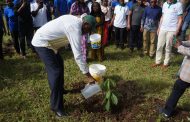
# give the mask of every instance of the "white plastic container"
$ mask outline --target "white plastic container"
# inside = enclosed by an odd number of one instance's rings
[[[99,34],[94,34],[90,35],[90,40],[92,49],[99,49],[101,46],[101,35]]]
[[[103,81],[103,77],[106,71],[106,67],[104,65],[98,64],[93,64],[89,66],[89,71],[92,77],[98,82],[99,82]]]
[[[97,84],[90,84],[92,85],[88,84],[87,84],[84,89],[81,90],[82,95],[86,98],[84,99],[87,99],[101,91],[101,89],[99,85]]]

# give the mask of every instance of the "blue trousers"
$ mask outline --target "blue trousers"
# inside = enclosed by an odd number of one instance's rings
[[[190,24],[190,22],[188,21],[184,21],[182,26],[181,37],[182,41],[186,41],[185,36],[186,38],[186,32],[188,28],[188,27]]]
[[[62,111],[63,109],[63,95],[64,75],[64,71],[63,62],[62,58],[59,53],[57,54],[54,53],[53,50],[43,47],[35,47],[35,49],[41,59],[45,65],[45,66],[47,73],[48,77],[49,85],[51,91],[50,100],[50,106],[53,111]]]
[[[176,80],[176,81],[173,88],[172,92],[169,97],[166,103],[164,110],[165,113],[170,116],[172,115],[174,111],[178,101],[185,91],[190,85],[190,83],[185,82],[180,79]]]

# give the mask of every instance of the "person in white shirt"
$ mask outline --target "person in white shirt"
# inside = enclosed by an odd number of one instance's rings
[[[114,15],[109,26],[110,26],[114,25],[115,31],[115,35],[116,47],[119,48],[124,49],[124,41],[126,32],[127,22],[128,24],[127,19],[127,17],[129,10],[127,6],[125,6],[124,1],[125,0],[119,0],[119,2],[120,4],[115,7],[114,11]]]
[[[33,20],[33,26],[35,31],[45,24],[46,22],[47,24],[47,8],[45,4],[44,5],[43,0],[36,0],[36,1],[30,4],[31,11]]]
[[[87,76],[90,83],[94,83],[95,81],[90,74],[87,66],[86,61],[83,60],[83,58],[81,50],[81,38],[82,34],[86,34],[90,32],[95,29],[96,22],[94,17],[90,15],[87,15],[82,18],[79,18],[75,16],[71,15],[63,15],[58,18],[51,21],[47,23],[36,31],[32,41],[32,45],[34,46],[36,51],[43,62],[44,62],[46,70],[48,75],[48,79],[51,91],[50,101],[51,105],[51,110],[55,112],[55,113],[58,117],[62,117],[67,115],[64,110],[63,105],[63,96],[66,92],[63,87],[64,85],[64,76],[63,61],[60,54],[58,50],[66,44],[67,44],[67,39],[71,46],[74,56],[75,60],[83,74]]]
[[[182,23],[182,17],[183,11],[182,4],[179,2],[174,2],[174,0],[167,0],[163,5],[162,13],[163,13],[161,18],[160,20],[160,24],[157,32],[158,36],[158,40],[156,53],[156,57],[155,64],[152,65],[152,67],[156,67],[161,65],[162,54],[164,45],[166,44],[165,49],[165,57],[164,64],[161,66],[164,68],[168,67],[169,65],[170,60],[171,56],[172,45],[170,42],[174,35],[177,36],[179,33]]]

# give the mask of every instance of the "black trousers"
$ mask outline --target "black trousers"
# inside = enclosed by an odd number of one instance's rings
[[[124,42],[126,33],[126,28],[121,28],[115,27],[115,40],[116,46],[124,46]]]
[[[20,54],[20,46],[18,36],[19,38],[18,31],[12,31],[11,34],[12,40],[13,38],[14,47],[17,53]]]

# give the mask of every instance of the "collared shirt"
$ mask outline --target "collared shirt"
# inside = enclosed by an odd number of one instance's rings
[[[120,28],[125,28],[127,25],[127,18],[126,18],[129,12],[129,10],[127,6],[125,6],[117,5],[114,10],[115,19],[114,20],[114,26]]]
[[[162,15],[162,11],[161,7],[157,6],[153,7],[148,6],[150,7],[146,7],[144,12],[143,15],[141,22],[141,25],[145,27],[144,28],[150,31],[156,32],[155,31],[157,30],[159,23],[159,21]]]
[[[160,30],[171,31],[175,31],[177,30],[178,16],[181,16],[183,13],[183,8],[181,3],[180,2],[174,3],[168,4],[170,3],[165,2],[163,5],[162,14],[163,12],[162,18],[163,16],[162,20],[163,19],[162,21]]]
[[[182,45],[178,47],[178,52],[185,56],[184,58],[180,69],[179,72],[180,79],[186,82],[190,83],[190,41],[184,41],[183,43],[182,41]]]
[[[77,63],[80,69],[83,73],[84,74],[88,72],[88,68],[86,64],[86,61],[83,60],[83,57],[81,49],[81,45],[82,27],[82,19],[72,15],[63,15],[58,18],[51,21],[47,23],[43,26],[37,30],[32,40],[32,45],[36,47],[46,47],[52,49],[56,52],[56,51],[59,47],[63,47],[67,40],[68,39],[69,42],[71,46],[74,56],[75,60]],[[68,38],[66,39],[64,38]]]

